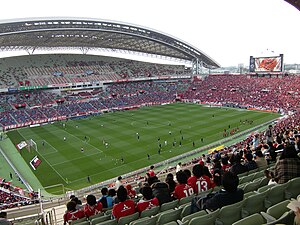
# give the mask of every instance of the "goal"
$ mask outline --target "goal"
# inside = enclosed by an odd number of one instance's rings
[[[31,150],[38,151],[37,143],[32,139],[30,139],[26,141],[27,145],[27,148],[30,153]]]

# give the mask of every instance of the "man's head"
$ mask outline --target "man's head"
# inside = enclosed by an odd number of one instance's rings
[[[226,172],[223,176],[222,180],[222,184],[225,190],[229,192],[235,192],[237,189],[239,183],[239,179],[238,176],[231,172]]]
[[[122,186],[121,185],[117,191],[117,196],[120,201],[120,202],[124,202],[127,198],[127,191],[125,187]]]

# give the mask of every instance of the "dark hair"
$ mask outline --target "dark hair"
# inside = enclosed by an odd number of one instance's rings
[[[150,168],[151,170],[154,169],[154,165],[151,165]]]
[[[120,186],[117,191],[117,198],[118,198],[120,202],[124,202],[127,198],[127,191],[125,187],[121,186]]]
[[[245,156],[245,157],[248,161],[252,161],[253,157],[254,156],[250,153],[247,153]]]
[[[197,164],[193,167],[192,171],[193,175],[197,177],[198,178],[202,176],[203,174],[204,176],[203,167],[201,164]]]
[[[239,183],[239,179],[238,176],[231,172],[228,172],[224,173],[222,180],[222,184],[225,190],[229,192],[235,192],[237,189]]]
[[[176,178],[180,185],[181,184],[187,184],[188,177],[187,176],[183,171],[178,171],[176,174]]]
[[[109,189],[108,192],[108,196],[111,196],[112,197],[116,195],[116,190],[114,189]]]
[[[120,176],[119,175],[118,180],[121,180],[123,178]]]
[[[91,206],[95,205],[97,203],[96,198],[94,195],[88,195],[86,199],[87,200],[87,204]]]
[[[103,195],[107,195],[108,191],[108,188],[107,187],[103,187],[101,190],[101,194]]]
[[[257,151],[256,152],[256,156],[261,157],[263,157],[263,154],[261,150]]]
[[[228,165],[228,158],[226,157],[222,158],[221,159],[221,163],[224,165]]]
[[[152,176],[148,178],[147,181],[150,187],[153,183],[159,182],[159,180],[157,176]]]
[[[0,218],[7,218],[7,212],[1,211],[0,214]]]
[[[188,178],[191,177],[191,171],[189,169],[185,169],[182,171],[186,174]]]
[[[148,186],[143,186],[145,187],[142,187],[140,191],[143,196],[146,200],[151,200],[153,197],[152,188]]]
[[[288,158],[296,158],[300,159],[299,158],[297,154],[297,152],[294,145],[288,144],[284,149],[280,157],[280,160]]]
[[[76,202],[75,201],[71,201],[67,203],[67,210],[70,211],[75,211],[76,209]]]

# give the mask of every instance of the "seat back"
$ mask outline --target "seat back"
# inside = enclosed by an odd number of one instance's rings
[[[129,223],[131,224],[128,225],[156,225],[157,217],[146,217],[142,218],[135,220]]]
[[[179,207],[182,208],[181,214],[180,218],[182,219],[182,218],[191,214],[191,204],[187,204],[183,207]]]
[[[216,225],[230,225],[235,222],[241,219],[241,213],[243,205],[243,201],[242,201],[229,205],[225,206],[221,208],[216,220]]]
[[[130,215],[119,218],[118,225],[124,225],[128,224],[132,221],[137,220],[139,217],[139,212],[135,212],[135,213]]]
[[[82,222],[87,221],[87,218],[85,217],[77,220],[72,221],[71,224],[71,225],[78,224]]]
[[[183,205],[187,203],[191,203],[192,199],[194,196],[195,195],[193,195],[183,198],[180,199],[178,205],[180,205],[178,206]]]
[[[275,218],[276,219],[278,219],[286,212],[290,210],[287,208],[287,206],[290,202],[290,200],[285,200],[272,206],[267,209],[267,214],[268,214]]]
[[[106,221],[111,219],[111,216],[109,215],[104,215],[99,217],[98,217],[91,219],[90,218],[91,224],[92,225],[94,225],[99,223],[102,222]]]
[[[175,201],[164,203],[162,204],[160,208],[160,211],[165,211],[171,209],[175,209],[178,205],[178,200],[173,200]]]
[[[289,181],[288,180],[286,191],[286,199],[295,198],[297,197],[299,193],[300,181],[300,177],[298,177],[293,179]]]
[[[275,185],[275,186],[270,188],[266,197],[265,204],[266,208],[268,208],[284,200],[285,200],[285,193],[288,183],[284,183],[286,184],[281,184]]]
[[[248,174],[248,175],[241,177],[240,182],[238,183],[243,184],[249,182],[253,180],[254,174]]]
[[[260,225],[265,223],[265,220],[264,219],[260,214],[256,213],[252,215],[251,215],[240,220],[232,224],[235,225]]]
[[[267,194],[267,192],[262,192],[264,193],[258,193],[255,195],[250,196],[244,200],[244,203],[242,209],[242,218],[244,218],[251,215],[255,213],[258,213],[262,211],[265,211],[265,198]]]
[[[269,184],[271,185],[266,185],[259,188],[258,189],[257,191],[260,193],[264,192],[274,186],[276,185],[274,184]]]
[[[150,217],[155,215],[160,211],[160,207],[158,205],[157,207],[153,207],[153,208],[142,211],[140,216],[141,218],[146,217]]]
[[[218,214],[219,216],[220,209],[217,210],[209,214],[204,215],[192,218],[188,224],[189,225],[198,225],[202,224],[209,225],[215,225],[215,221],[216,221]]]
[[[196,212],[192,214],[186,216],[182,218],[181,219],[182,222],[184,223],[191,220],[192,219],[196,217],[207,215],[207,212],[205,210],[201,210],[201,211]]]
[[[115,220],[109,220],[102,222],[98,223],[97,225],[118,225],[118,224],[117,220],[113,219]]]
[[[260,180],[259,182],[259,180],[257,181],[250,182],[245,185],[243,189],[244,191],[244,193],[255,191],[256,191],[259,185]]]
[[[177,209],[173,209],[162,212],[158,215],[157,221],[157,225],[163,225],[170,222],[179,220],[180,219],[180,215],[182,210],[181,208]]]

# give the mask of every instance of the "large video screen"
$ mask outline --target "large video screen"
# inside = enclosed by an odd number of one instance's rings
[[[254,57],[250,56],[250,62],[249,71],[252,72],[282,72],[283,58],[283,54],[280,54],[282,55],[271,57]]]

